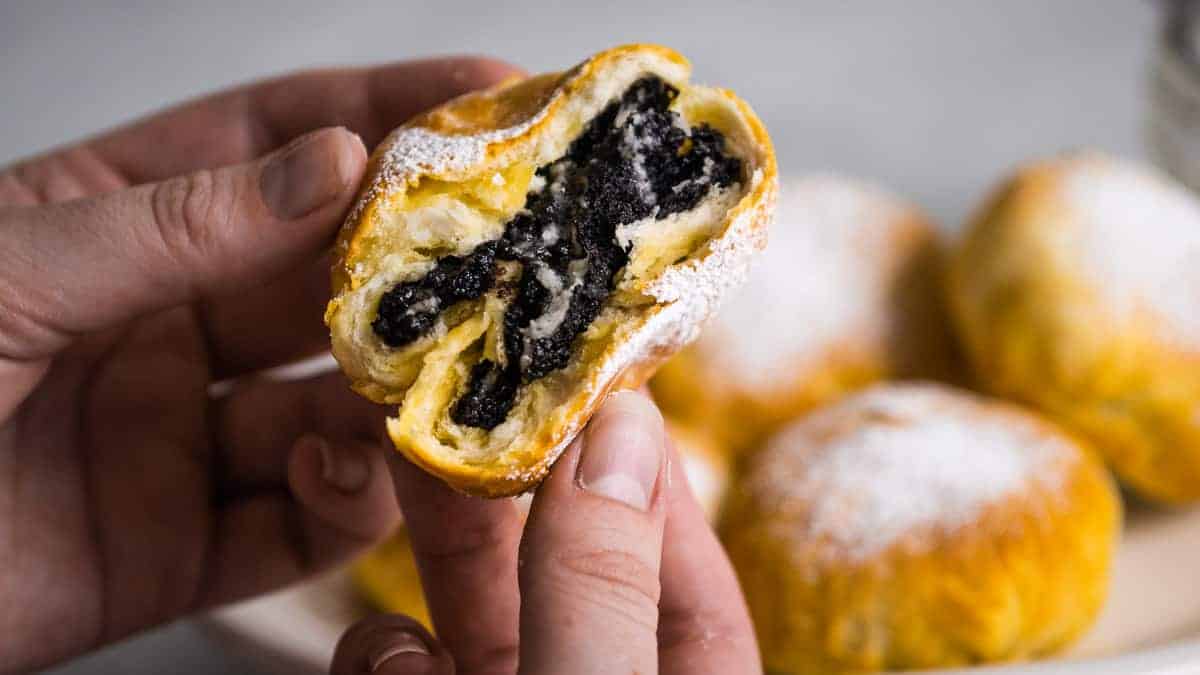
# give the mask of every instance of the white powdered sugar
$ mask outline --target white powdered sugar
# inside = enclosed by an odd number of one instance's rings
[[[776,219],[765,253],[753,263],[746,285],[723,308],[697,344],[715,372],[749,387],[762,387],[777,379],[780,365],[820,358],[831,345],[852,335],[864,341],[881,339],[887,328],[891,253],[889,243],[897,223],[914,217],[915,209],[880,189],[853,180],[832,176],[816,176],[782,183]]]
[[[636,329],[616,342],[594,366],[594,373],[585,383],[579,402],[581,409],[594,410],[623,373],[646,360],[648,355],[673,351],[695,338],[702,324],[730,292],[744,282],[750,260],[765,244],[766,226],[776,206],[777,187],[774,175],[767,177],[761,168],[755,168],[746,190],[747,196],[760,196],[747,208],[736,211],[725,233],[710,242],[707,252],[702,256],[668,268],[646,288],[645,292],[661,304]],[[538,464],[513,470],[507,478],[517,481],[542,475],[566,448],[587,421],[587,416],[571,416],[562,430],[560,439]]]
[[[525,133],[543,118],[549,107],[543,107],[534,115],[520,124],[503,129],[472,135],[451,135],[438,133],[421,127],[402,127],[394,131],[382,144],[383,149],[378,170],[353,209],[347,222],[354,222],[365,205],[379,196],[394,191],[426,174],[446,175],[464,171],[483,160],[487,145],[517,137]],[[491,177],[493,185],[503,185],[503,177],[498,172]]]
[[[1189,191],[1152,170],[1091,155],[1067,161],[1060,194],[1073,218],[1064,230],[1064,251],[1078,251],[1080,268],[1094,290],[1098,292],[1119,319],[1142,319],[1148,317],[1162,327],[1163,338],[1200,348],[1200,203]]]
[[[862,562],[901,542],[917,550],[929,544],[932,533],[945,533],[973,523],[988,506],[1039,487],[1054,495],[1072,461],[1080,459],[1077,447],[1017,413],[982,406],[972,397],[933,385],[876,386],[821,411],[784,430],[769,443],[749,477],[749,485],[761,509],[771,511],[776,534],[828,560]]]

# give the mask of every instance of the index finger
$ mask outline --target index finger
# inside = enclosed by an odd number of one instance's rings
[[[454,658],[457,675],[510,675],[516,671],[520,601],[517,578],[517,555],[523,521],[513,500],[489,500],[461,495],[395,453],[389,453],[393,478],[420,575],[428,608],[440,641]]]
[[[675,675],[699,675],[705,673],[761,673],[761,663],[751,620],[734,571],[688,484],[681,461],[671,461],[673,474],[667,499],[667,517],[662,556],[662,592],[658,630],[660,672]],[[678,457],[672,446],[671,455]]]
[[[520,73],[515,67],[492,59],[465,56],[421,60],[369,67],[315,69],[255,83],[217,93],[167,110],[85,142],[82,146],[132,184],[150,182],[201,169],[244,162],[275,148],[304,133],[327,126],[343,126],[359,134],[370,149],[387,133],[413,115],[455,96]]]

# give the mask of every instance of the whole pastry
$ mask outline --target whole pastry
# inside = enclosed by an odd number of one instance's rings
[[[873,184],[837,175],[816,175],[782,182],[779,206],[767,250],[753,265],[748,282],[720,312],[698,340],[664,366],[650,384],[665,413],[712,437],[738,454],[758,446],[770,432],[820,404],[878,380],[888,378],[948,378],[953,372],[954,356],[950,347],[948,319],[943,311],[937,230],[932,222],[912,204]]]
[[[934,385],[876,386],[816,412],[782,431],[748,461],[747,473],[735,483],[725,508],[720,531],[744,588],[768,672],[822,674],[928,668],[1032,657],[1056,651],[1080,634],[1094,619],[1106,595],[1109,567],[1121,519],[1118,495],[1106,470],[1062,432],[1021,410]]]
[[[988,390],[1029,403],[1088,439],[1101,452],[1122,480],[1146,497],[1170,503],[1200,500],[1200,278],[1200,205],[1195,196],[1157,171],[1099,154],[1085,153],[1058,157],[1026,166],[999,188],[974,219],[953,258],[950,292],[957,325],[977,379]]]
[[[769,137],[748,106],[728,91],[687,84],[690,66],[679,54],[660,46],[634,45],[601,52],[568,72],[541,75],[461,97],[413,120],[394,132],[374,153],[366,187],[337,244],[333,277],[334,295],[326,312],[334,354],[356,390],[375,401],[401,405],[387,429],[394,443],[410,460],[462,491],[485,496],[515,495],[537,483],[611,388],[642,383],[663,360],[690,339],[727,290],[741,282],[751,255],[763,246],[776,192],[776,168]]]

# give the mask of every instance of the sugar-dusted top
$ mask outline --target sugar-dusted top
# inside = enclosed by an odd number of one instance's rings
[[[1081,456],[1075,445],[1019,412],[987,406],[973,397],[936,385],[879,385],[816,413],[780,433],[767,446],[747,477],[747,486],[762,511],[770,514],[775,534],[823,558],[862,562],[902,541],[918,549],[931,541],[930,533],[951,531],[974,522],[986,507],[1039,486],[1052,495],[1065,476],[1065,468]]]
[[[746,284],[732,300],[726,302],[697,345],[715,372],[755,389],[777,380],[780,365],[818,358],[835,343],[852,338],[867,341],[882,338],[889,322],[888,295],[896,252],[890,245],[899,226],[909,226],[919,215],[915,208],[880,188],[859,181],[832,175],[821,175],[782,182],[778,208],[765,253],[754,262]]]
[[[1080,268],[1092,287],[1112,309],[1117,319],[1138,319],[1149,316],[1161,326],[1163,337],[1200,349],[1200,227],[1200,199],[1165,176],[1149,168],[1096,155],[1087,155],[1065,160],[1060,193],[1072,217],[1072,227],[1065,228],[1064,251],[1078,251]]]

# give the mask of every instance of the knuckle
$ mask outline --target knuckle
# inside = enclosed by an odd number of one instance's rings
[[[31,264],[32,256],[18,235],[10,237],[0,236],[0,359],[23,361],[41,358],[66,345],[75,336],[63,322],[62,296],[39,282],[38,264]],[[26,209],[0,207],[0,235],[9,234],[21,228],[21,220],[36,211]]]
[[[32,206],[41,203],[41,197],[37,190],[15,168],[0,172],[0,205],[13,206]]]
[[[443,531],[431,541],[423,542],[422,551],[423,556],[436,566],[443,568],[452,568],[493,559],[497,552],[504,551],[510,542],[506,532],[495,521],[481,518],[478,522],[468,522]]]
[[[717,611],[674,611],[662,613],[659,620],[658,631],[658,639],[661,650],[685,649],[693,645],[711,645],[724,643],[735,649],[741,646],[748,640],[753,641],[753,636],[748,624],[732,619]]]
[[[163,182],[155,186],[151,198],[153,221],[162,244],[171,256],[184,259],[204,259],[219,248],[222,236],[231,218],[233,205],[230,188],[213,171],[200,171]]]
[[[477,653],[469,653],[465,655],[460,655],[456,664],[458,675],[510,675],[517,671],[519,663],[519,645],[510,641],[497,646],[482,650]]]
[[[613,549],[569,549],[554,556],[551,567],[564,577],[560,580],[565,588],[572,588],[574,593],[610,605],[615,602],[623,604],[632,614],[642,616],[657,616],[657,609],[660,592],[660,581],[657,571],[645,561],[631,552]]]

